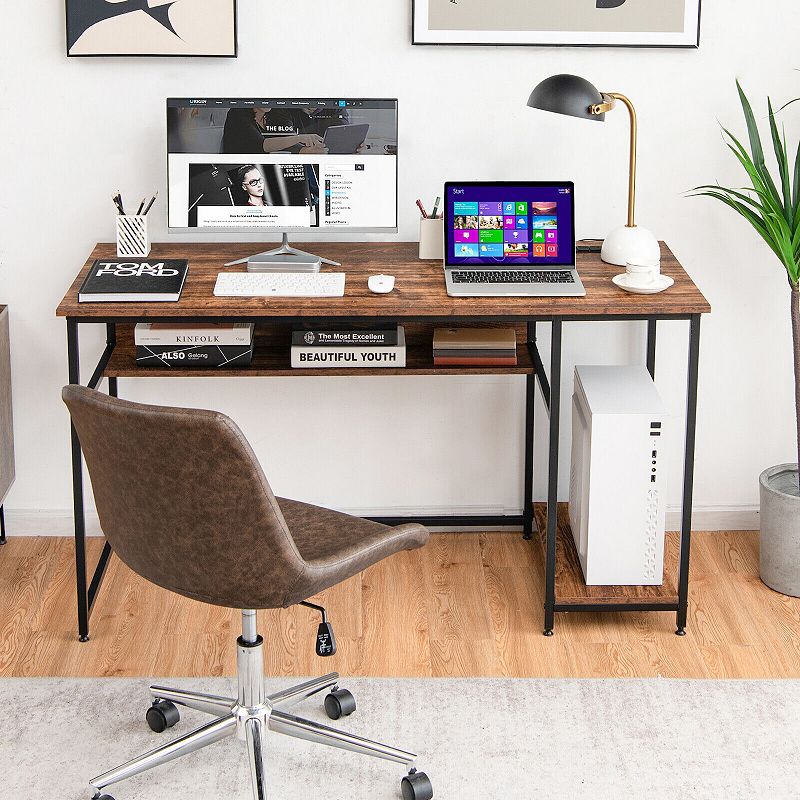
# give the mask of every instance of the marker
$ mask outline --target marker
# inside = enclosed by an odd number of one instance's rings
[[[437,218],[438,206],[439,208],[440,201],[440,197],[437,197],[434,204],[433,209],[432,215],[430,215],[434,218]]]
[[[419,208],[423,218],[428,218],[428,215],[420,199],[416,199],[416,204]]]

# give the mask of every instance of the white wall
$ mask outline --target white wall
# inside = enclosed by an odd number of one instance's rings
[[[666,239],[714,306],[703,327],[695,500],[697,509],[753,509],[757,503],[757,473],[771,463],[794,460],[788,291],[782,271],[753,233],[731,213],[709,200],[683,198],[686,189],[715,179],[741,186],[742,179],[721,141],[717,119],[742,131],[734,81],[737,74],[758,101],[769,91],[780,102],[800,94],[800,61],[793,58],[800,14],[795,0],[773,0],[768,16],[744,0],[706,0],[700,50],[411,47],[409,2],[240,0],[239,60],[67,59],[65,55],[62,3],[4,4],[0,97],[3,190],[0,201],[0,299],[11,307],[18,480],[7,500],[11,520],[35,510],[59,515],[71,506],[67,417],[58,393],[67,378],[64,322],[53,311],[94,242],[112,237],[111,191],[119,187],[130,201],[165,187],[164,98],[169,95],[328,94],[400,98],[400,241],[417,237],[416,196],[431,200],[446,179],[575,179],[577,186],[579,236],[599,236],[624,221],[627,118],[622,112],[589,130],[579,122],[532,111],[524,103],[537,81],[562,70],[584,75],[603,89],[626,92],[636,103],[641,120],[638,220]],[[129,398],[215,407],[232,414],[252,440],[278,493],[349,509],[521,507],[523,382],[518,378],[370,379],[121,380],[121,393]],[[575,363],[625,361],[642,357],[642,324],[570,325],[565,330],[565,376]],[[657,381],[675,414],[682,415],[686,325],[662,324]],[[152,214],[157,240],[166,234],[163,199]],[[84,336],[85,365],[99,350],[99,334]],[[671,502],[679,500],[679,465],[676,457]],[[543,429],[537,435],[537,461],[544,466]],[[795,136],[800,108],[785,115]],[[536,495],[544,493],[544,469],[536,478]],[[561,474],[568,469],[565,433]]]

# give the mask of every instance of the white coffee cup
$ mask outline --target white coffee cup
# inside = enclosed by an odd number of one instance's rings
[[[630,261],[626,262],[626,269],[627,281],[630,286],[637,288],[649,288],[658,278],[660,274],[660,264],[654,261],[648,262],[643,259],[636,261]]]

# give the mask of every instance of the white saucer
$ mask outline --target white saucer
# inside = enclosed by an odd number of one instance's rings
[[[660,275],[653,283],[646,287],[631,286],[628,282],[628,276],[626,272],[613,277],[612,281],[615,285],[624,290],[632,293],[641,294],[654,294],[665,290],[674,284],[674,279],[666,275]]]

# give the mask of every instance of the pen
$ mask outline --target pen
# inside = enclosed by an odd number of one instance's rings
[[[124,205],[122,200],[121,193],[117,190],[116,198],[118,206],[122,215],[125,215]]]
[[[419,208],[423,218],[428,218],[428,215],[420,199],[416,199],[416,204]]]
[[[136,217],[137,216],[141,215],[145,202],[146,198],[143,198],[138,209],[136,213]]]
[[[439,208],[440,201],[440,197],[437,196],[433,207],[433,211],[431,215],[433,218],[437,218],[438,206]]]
[[[144,215],[147,215],[154,202],[158,195],[157,191],[144,210]]]
[[[121,212],[118,200],[116,195],[112,195],[112,202],[114,203],[116,211],[118,215],[122,213]]]

